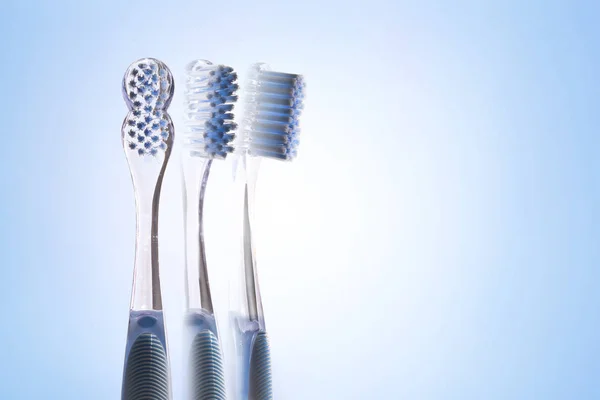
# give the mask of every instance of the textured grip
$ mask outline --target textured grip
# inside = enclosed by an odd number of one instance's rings
[[[150,333],[142,333],[135,341],[131,349],[125,369],[125,379],[123,389],[123,400],[141,400],[145,399],[162,400],[169,400],[168,366],[166,354],[158,337]]]
[[[269,340],[267,334],[261,331],[257,333],[254,339],[250,362],[250,370],[248,400],[273,400],[272,388],[271,367]]]
[[[122,400],[171,400],[171,394],[169,368],[162,312],[158,311],[132,311],[130,317],[124,372],[123,377]]]
[[[226,396],[223,366],[220,347],[217,338],[210,330],[206,329],[197,334],[192,341],[190,359],[190,382],[191,400],[225,400]]]
[[[218,339],[216,321],[213,314],[203,309],[189,309],[185,318],[187,351],[187,366],[186,385],[187,393],[184,397],[185,400],[226,400],[226,393],[222,355]]]

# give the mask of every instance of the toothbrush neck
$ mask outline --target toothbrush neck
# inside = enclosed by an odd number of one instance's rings
[[[186,291],[187,309],[202,309],[212,314],[213,310],[206,259],[203,226],[203,211],[205,190],[213,159],[194,157],[183,161],[182,167],[184,182],[184,211],[185,241]]]
[[[146,196],[136,190],[136,218],[137,222],[135,263],[134,272],[134,282],[130,307],[134,310],[162,310],[162,302],[159,275],[158,242],[158,212],[161,182],[160,178],[156,185],[152,196]]]
[[[246,156],[245,161],[244,191],[243,196],[244,200],[243,209],[243,254],[244,276],[246,299],[248,318],[253,321],[257,321],[264,325],[263,310],[259,287],[257,271],[255,246],[252,232],[255,226],[254,219],[254,199],[257,174],[260,163],[260,159],[255,157]]]

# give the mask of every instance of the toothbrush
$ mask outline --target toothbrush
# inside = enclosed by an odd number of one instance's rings
[[[233,122],[233,108],[237,98],[237,75],[230,67],[214,64],[205,60],[198,60],[190,63],[186,69],[186,92],[184,108],[186,125],[183,143],[182,165],[184,194],[186,265],[186,288],[187,310],[185,322],[187,335],[185,353],[188,359],[187,400],[221,400],[226,398],[225,382],[221,350],[212,301],[206,262],[203,232],[203,210],[205,190],[213,159],[225,159],[233,150],[232,143],[236,126]]]
[[[244,152],[241,156],[241,178],[243,182],[243,277],[244,287],[243,310],[233,323],[237,333],[236,344],[238,352],[238,395],[241,400],[272,400],[270,349],[265,323],[256,267],[255,248],[252,237],[252,229],[254,225],[254,196],[258,171],[261,159],[268,158],[288,161],[294,159],[297,153],[299,129],[298,120],[303,107],[304,87],[303,77],[299,75],[270,71],[266,64],[255,64],[251,69],[246,95],[244,118],[241,128]]]
[[[131,64],[123,77],[123,95],[129,110],[122,127],[122,141],[129,166],[135,193],[137,229],[134,273],[123,377],[122,400],[140,400],[144,399],[171,400],[171,391],[167,343],[163,316],[159,274],[158,245],[158,213],[160,193],[163,177],[173,144],[174,131],[171,119],[166,111],[170,103],[175,88],[170,70],[160,61],[152,58],[143,58]]]

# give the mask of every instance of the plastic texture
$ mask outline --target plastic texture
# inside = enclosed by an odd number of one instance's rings
[[[171,400],[171,392],[166,337],[163,317],[158,258],[158,217],[160,194],[163,177],[174,141],[174,129],[166,109],[170,103],[174,88],[171,73],[163,63],[154,59],[147,58],[136,61],[129,67],[123,79],[123,95],[129,111],[122,125],[121,136],[133,183],[136,203],[136,246],[133,284],[123,377],[122,400]]]
[[[233,110],[237,97],[237,75],[231,67],[213,64],[205,60],[195,60],[186,66],[186,83],[184,109],[185,123],[182,152],[182,169],[184,196],[184,215],[186,270],[186,298],[188,311],[185,322],[186,328],[186,348],[185,353],[187,357],[186,394],[185,398],[191,400],[221,400],[226,398],[226,391],[222,355],[213,308],[205,250],[203,226],[204,199],[213,159],[225,159],[234,149],[232,143],[235,137],[236,125],[233,121]]]
[[[162,311],[148,311],[131,311],[130,316],[123,379],[122,400],[140,400],[144,399],[167,400],[171,399],[171,393],[166,340]]]
[[[203,212],[204,196],[212,162],[213,159],[223,159],[233,151],[232,142],[235,136],[236,125],[233,121],[234,116],[232,111],[237,100],[237,75],[231,67],[213,64],[206,60],[195,60],[186,66],[186,83],[184,109],[185,123],[183,138],[182,168],[184,197],[184,213],[186,260],[186,293],[188,309],[204,309],[212,314],[213,310],[206,259],[203,232]]]
[[[252,350],[250,361],[249,384],[249,400],[272,400],[273,397],[272,392],[271,365],[270,347],[268,337],[266,333],[261,331],[256,334],[253,341]]]
[[[239,365],[237,369],[237,395],[244,400],[272,400],[271,367],[269,342],[267,337],[257,273],[255,244],[253,240],[254,216],[254,196],[260,160],[266,158],[290,161],[296,157],[299,140],[299,118],[303,108],[305,82],[301,75],[270,71],[266,64],[255,64],[251,69],[246,89],[244,117],[241,130],[242,134],[236,145],[243,148],[240,167],[236,177],[243,183],[243,279],[245,296],[241,314],[233,317],[233,322],[236,332],[235,344]]]
[[[258,322],[250,320],[243,316],[236,315],[233,317],[236,330],[236,342],[238,378],[237,383],[237,394],[238,398],[246,400],[270,400],[273,398],[272,389],[272,381],[270,347],[268,337],[265,331],[260,328]]]
[[[266,64],[255,64],[251,69],[246,89],[245,116],[243,124],[243,144],[246,148],[249,155],[285,160],[291,160],[296,157],[300,131],[299,126],[299,118],[303,108],[305,85],[304,79],[301,75],[270,71]]]
[[[187,365],[186,400],[222,400],[226,399],[225,379],[221,348],[219,344],[215,319],[213,315],[201,310],[190,310],[185,319],[187,342],[186,354],[188,354]]]
[[[238,89],[237,75],[230,66],[216,65],[206,60],[196,60],[187,65],[186,72],[186,83],[184,111],[185,115],[185,126],[183,143],[187,152],[193,156],[223,159],[234,150],[231,144],[235,136],[236,125],[233,121],[234,116],[232,111],[237,98],[236,93]]]
[[[172,148],[174,137],[174,129],[170,118],[166,111],[174,89],[171,74],[167,67],[158,60],[148,58],[136,61],[128,69],[123,79],[123,92],[126,103],[130,110],[125,119],[122,128],[122,140],[134,187],[136,206],[136,246],[134,276],[131,304],[131,309],[137,310],[162,309],[162,300],[160,290],[158,258],[158,212],[160,193],[163,177]]]

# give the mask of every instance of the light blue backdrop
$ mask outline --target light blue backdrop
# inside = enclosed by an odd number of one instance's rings
[[[158,57],[170,66],[180,84],[185,63],[198,57],[244,69],[253,61],[266,60],[276,69],[304,73],[309,86],[300,155],[293,164],[265,163],[259,189],[259,255],[265,310],[272,339],[276,400],[429,399],[545,399],[600,399],[599,144],[600,7],[594,1],[406,2],[396,0],[271,2],[52,1],[2,1],[0,15],[2,158],[0,305],[2,311],[0,399],[119,399],[135,234],[133,190],[120,141],[120,125],[127,111],[120,94],[120,80],[128,64],[140,57]],[[178,325],[183,295],[182,218],[177,154],[166,176],[161,217],[161,260],[176,396],[180,395],[181,354]],[[216,183],[207,230],[211,266],[228,263],[231,237],[219,222],[230,203],[220,201]],[[171,112],[176,122],[181,116],[182,95],[178,90]],[[224,163],[214,173],[225,181],[230,171]]]

